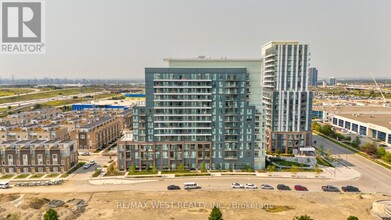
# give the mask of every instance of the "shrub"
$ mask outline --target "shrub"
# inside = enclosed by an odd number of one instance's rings
[[[223,220],[221,211],[220,210],[220,209],[215,206],[212,210],[212,211],[209,217],[209,220]]]
[[[297,217],[299,216],[297,216],[292,219],[294,220],[315,220],[311,218],[311,217],[307,215],[303,215],[301,216]]]
[[[49,209],[45,214],[44,216],[44,220],[57,220],[59,219],[59,215],[57,213],[54,209]]]

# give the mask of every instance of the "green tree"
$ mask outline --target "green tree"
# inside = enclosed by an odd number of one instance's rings
[[[205,162],[202,162],[201,165],[201,172],[206,172],[207,171],[206,168]]]
[[[152,172],[155,174],[159,173],[158,172],[158,170],[155,164],[154,164],[152,168]]]
[[[362,148],[361,146],[361,151],[362,151],[367,154],[373,156],[377,154],[377,146],[376,142],[371,142],[373,143],[366,143]]]
[[[185,171],[184,166],[182,163],[178,165],[177,170],[179,173],[183,173]]]
[[[314,169],[316,174],[318,175],[323,171],[319,168],[318,163],[316,163]]]
[[[222,214],[220,210],[220,209],[215,206],[212,210],[212,211],[209,217],[209,220],[223,220]]]
[[[331,153],[332,155],[331,149],[327,149],[324,154],[325,154],[325,157],[329,160],[331,160]]]
[[[299,172],[299,170],[298,166],[294,165],[290,168],[290,172],[294,174],[297,174],[295,173]]]
[[[57,220],[59,219],[59,215],[57,213],[54,209],[49,209],[44,215],[44,220]]]
[[[386,152],[385,148],[381,146],[381,148],[380,146],[377,150],[377,153],[378,157],[382,157],[385,156]]]
[[[295,220],[314,220],[314,219],[307,215],[303,215],[301,216],[296,216],[292,219]]]
[[[275,172],[276,170],[276,169],[275,165],[270,165],[267,167],[267,171],[270,172]]]
[[[382,159],[381,160],[385,161],[386,162],[391,162],[391,153],[390,152],[386,152],[384,156],[380,158]]]
[[[135,174],[136,172],[136,170],[134,165],[129,166],[129,167],[128,171],[129,169],[129,174]]]
[[[346,219],[349,220],[359,220],[359,218],[355,216],[350,216]]]
[[[358,136],[356,136],[354,140],[353,140],[351,145],[356,148],[358,148],[360,146],[361,142],[360,137]]]
[[[248,172],[253,172],[253,170],[250,165],[251,164],[246,164],[246,166],[245,171]]]

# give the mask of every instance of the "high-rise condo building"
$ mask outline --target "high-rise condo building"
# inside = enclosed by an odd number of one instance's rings
[[[246,68],[146,68],[145,76],[146,92],[146,106],[138,106],[133,109],[133,138],[129,140],[125,138],[119,144],[119,169],[126,169],[132,165],[139,169],[155,166],[160,170],[175,169],[182,163],[186,169],[201,169],[203,163],[207,169],[243,169],[247,166],[254,167],[255,145],[255,119],[256,107],[249,104],[249,75]]]
[[[318,71],[316,67],[311,67],[308,69],[309,73],[309,86],[316,87],[317,87],[318,81]]]
[[[311,123],[312,93],[308,89],[308,70],[309,50],[308,45],[288,41],[286,42],[270,42],[262,46],[261,50],[263,61],[263,101],[266,118],[266,132],[267,148],[270,152],[293,153],[297,153],[300,147],[311,146]]]

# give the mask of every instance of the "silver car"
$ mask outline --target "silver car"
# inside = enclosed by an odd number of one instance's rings
[[[248,189],[257,189],[257,186],[256,185],[251,183],[247,183],[246,185],[245,183],[245,188]]]

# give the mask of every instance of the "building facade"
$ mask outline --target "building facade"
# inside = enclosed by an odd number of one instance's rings
[[[106,147],[121,137],[122,133],[122,124],[120,119],[108,116],[107,116],[79,128],[71,134],[72,139],[77,140],[78,145],[80,150],[93,151]]]
[[[309,81],[308,72],[309,49],[307,45],[296,42],[270,42],[262,46],[263,68],[263,101],[266,118],[266,130],[267,148],[269,152],[294,153],[299,152],[300,148],[311,145],[311,122],[312,100],[312,93],[308,88]]]
[[[161,170],[174,170],[182,163],[186,169],[200,169],[203,163],[207,169],[243,169],[248,165],[254,168],[255,130],[255,106],[249,105],[248,84],[249,77],[245,68],[146,68],[145,78],[146,84],[146,106],[136,106],[133,110],[133,135],[132,139],[124,138],[118,145],[118,161],[120,169],[126,169],[132,165],[141,170],[154,166]]]
[[[11,140],[0,143],[0,170],[2,174],[35,173],[49,173],[53,172],[56,173],[65,172],[78,163],[78,157],[77,146],[75,142],[71,140],[53,140],[49,141],[41,140],[24,140],[20,141],[16,140]]]
[[[309,75],[309,86],[316,87],[317,87],[318,83],[318,71],[316,67],[311,67],[308,69]]]
[[[169,63],[169,67],[178,68],[246,68],[248,77],[247,84],[247,89],[246,93],[248,97],[248,104],[255,107],[255,123],[254,138],[255,142],[254,151],[254,169],[261,169],[265,168],[265,147],[266,145],[264,127],[265,127],[262,100],[262,83],[263,77],[261,77],[262,69],[262,59],[228,59],[224,56],[219,59],[205,58],[183,59],[173,59],[175,58],[164,59]]]
[[[336,86],[336,78],[334,77],[330,77],[329,80],[329,85],[332,86]]]

